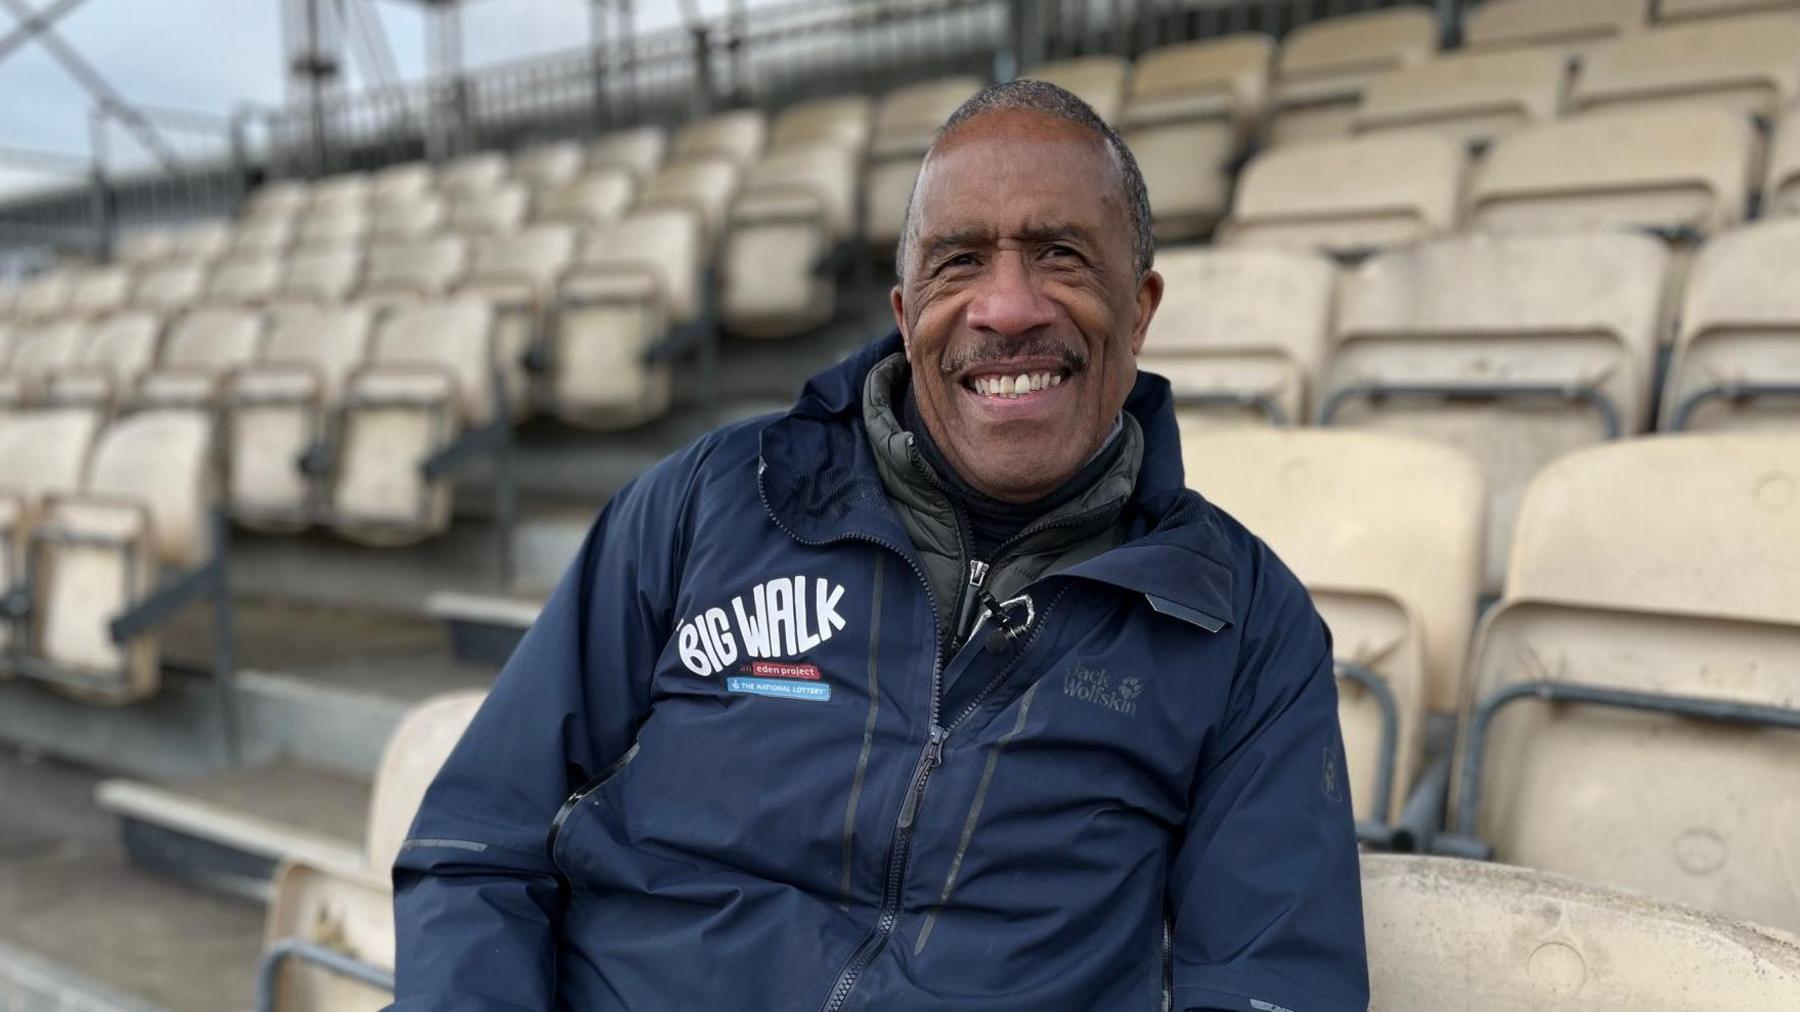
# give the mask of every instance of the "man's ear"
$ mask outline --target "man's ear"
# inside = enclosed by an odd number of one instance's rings
[[[1140,282],[1135,299],[1137,316],[1131,338],[1131,345],[1134,356],[1140,354],[1145,342],[1149,325],[1160,303],[1164,290],[1164,281],[1158,272],[1152,270],[1147,272]]]
[[[895,321],[896,328],[902,337],[905,350],[910,362],[910,336],[904,308],[904,296],[902,287],[897,284],[890,291],[890,302]]]

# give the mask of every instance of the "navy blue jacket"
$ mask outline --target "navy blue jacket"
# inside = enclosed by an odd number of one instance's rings
[[[1008,637],[989,630],[938,666],[932,594],[878,477],[859,412],[863,376],[899,343],[892,335],[810,382],[790,413],[723,428],[660,464],[614,498],[429,792],[395,867],[398,1009],[448,1012],[527,1009],[738,1010],[1350,1010],[1368,1005],[1358,865],[1340,738],[1329,636],[1300,584],[1260,541],[1185,486],[1168,383],[1142,374],[1127,405],[1145,431],[1145,455],[1122,546],[1031,584]],[[944,713],[937,700],[954,684],[967,704]]]

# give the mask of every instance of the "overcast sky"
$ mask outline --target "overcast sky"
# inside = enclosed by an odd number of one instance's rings
[[[280,0],[88,0],[56,23],[56,30],[95,70],[130,101],[226,115],[245,103],[279,104],[285,95]],[[85,156],[89,153],[89,95],[35,39],[0,59],[0,147]],[[589,0],[470,0],[464,14],[465,63],[478,66],[584,45],[589,32]],[[375,0],[403,78],[421,77],[424,67],[424,27],[419,5],[408,0]],[[0,157],[0,195],[59,183],[58,177],[37,171],[23,172],[14,161]],[[637,20],[642,31],[679,22],[677,0],[637,0]],[[17,23],[6,7],[0,7],[0,39],[11,34]],[[704,16],[722,12],[726,0],[697,0]],[[52,0],[21,0],[37,10],[47,7]],[[123,148],[131,143],[122,139],[111,142]],[[754,6],[779,0],[750,0]]]

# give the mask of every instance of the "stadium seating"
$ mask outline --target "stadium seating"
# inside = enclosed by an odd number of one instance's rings
[[[384,747],[369,806],[362,868],[330,868],[289,861],[276,871],[265,931],[265,955],[284,943],[304,942],[392,971],[395,945],[390,871],[432,779],[450,754],[482,702],[483,692],[463,692],[432,697],[409,710]],[[391,1002],[392,995],[289,955],[277,970],[275,1008],[283,1012],[338,1012],[349,1009],[377,1009]]]
[[[33,276],[18,287],[13,303],[12,314],[16,319],[27,322],[48,320],[59,316],[67,305],[74,283],[73,273],[66,270],[53,270]]]
[[[1564,59],[1578,58],[1593,47],[1642,29],[1651,6],[1644,0],[1487,0],[1468,9],[1463,18],[1463,40],[1465,49],[1538,48]]]
[[[374,319],[371,308],[357,305],[294,306],[274,312],[259,361],[237,372],[226,389],[224,415],[227,435],[226,504],[235,521],[246,526],[279,533],[303,529],[325,510],[330,471],[319,451],[336,444],[337,415],[346,381],[366,357]]]
[[[1233,212],[1221,227],[1220,242],[1318,250],[1350,257],[1451,232],[1456,227],[1466,159],[1462,144],[1433,134],[1398,133],[1286,146],[1263,152],[1249,164],[1240,178]]]
[[[1063,88],[1085,101],[1101,119],[1109,124],[1117,124],[1124,105],[1132,65],[1124,58],[1107,55],[1094,55],[1061,60],[1033,68],[1020,76],[1053,84]]]
[[[326,177],[312,182],[306,191],[309,197],[306,210],[309,215],[334,215],[355,212],[359,213],[367,209],[372,196],[372,182],[368,173],[350,172]]]
[[[372,246],[368,253],[360,296],[363,300],[383,305],[436,298],[448,292],[463,277],[468,257],[469,240],[458,236],[439,235],[433,238],[408,243]]]
[[[1340,673],[1339,710],[1345,741],[1351,794],[1358,820],[1397,821],[1421,759],[1426,709],[1453,713],[1460,697],[1461,670],[1475,613],[1481,569],[1483,483],[1475,462],[1453,448],[1385,434],[1321,430],[1246,429],[1190,435],[1182,441],[1186,470],[1191,485],[1259,534],[1305,583],[1333,635],[1333,650],[1339,666],[1354,666],[1361,677],[1377,679],[1392,698],[1393,716],[1385,714],[1374,687]],[[1392,768],[1383,770],[1384,723],[1393,719]]]
[[[551,185],[538,191],[539,198],[533,212],[533,220],[539,223],[596,226],[613,220],[620,216],[632,202],[637,184],[630,171],[618,166],[602,166],[559,184]]]
[[[1794,709],[1800,676],[1800,535],[1800,433],[1665,436],[1588,449],[1551,464],[1532,484],[1521,506],[1502,601],[1485,619],[1471,658],[1471,703],[1460,761],[1457,829],[1491,844],[1500,860],[1627,888],[1789,931],[1800,929],[1800,877],[1794,874],[1792,798],[1800,787],[1800,710]]]
[[[506,182],[511,170],[510,162],[504,153],[492,151],[481,151],[462,156],[445,163],[437,173],[436,184],[439,191],[453,200],[488,193]]]
[[[74,364],[87,337],[87,326],[78,320],[62,320],[57,322],[25,323],[16,326],[5,375],[0,376],[0,409],[13,410],[41,401],[44,386],[53,374]]]
[[[156,262],[171,257],[175,249],[175,234],[171,229],[164,227],[148,227],[135,229],[121,234],[115,244],[115,257],[118,262],[127,266],[136,267]]]
[[[926,151],[930,146],[940,125],[965,101],[981,89],[981,81],[971,77],[955,77],[932,80],[896,89],[883,96],[875,115],[864,196],[863,237],[880,254],[891,255],[899,239],[907,207]]]
[[[190,224],[176,231],[173,238],[174,247],[170,259],[187,262],[208,262],[223,254],[229,247],[233,232],[231,225],[227,222],[214,220]]]
[[[98,424],[94,414],[83,411],[41,411],[0,418],[0,493],[0,592],[29,594],[26,542],[41,512],[45,496],[56,494],[65,495],[78,491]],[[0,648],[9,660],[30,641],[30,626],[9,620],[0,623]],[[10,664],[0,669],[0,678],[11,677]]]
[[[1400,130],[1430,130],[1474,146],[1483,146],[1500,134],[1557,118],[1562,112],[1567,73],[1559,54],[1535,49],[1464,52],[1426,61],[1377,75],[1368,82],[1354,120],[1354,131],[1361,134]]]
[[[435,189],[436,175],[433,165],[422,162],[401,162],[382,168],[369,176],[368,200],[378,212],[383,206],[412,203],[429,197]]]
[[[1732,226],[1745,216],[1753,165],[1755,134],[1749,121],[1719,109],[1677,107],[1618,111],[1579,117],[1514,132],[1497,140],[1472,176],[1467,214],[1470,228],[1515,233],[1610,229],[1650,230],[1669,238],[1687,240]]]
[[[229,254],[278,254],[285,250],[297,239],[297,217],[272,216],[245,217],[233,231]]]
[[[1488,863],[1427,857],[1363,854],[1362,893],[1373,1008],[1386,1012],[1526,1012],[1549,1009],[1617,1010],[1621,1012],[1698,1012],[1714,1008],[1769,1009],[1800,1007],[1800,943],[1783,933],[1558,875]]]
[[[1800,111],[1786,117],[1777,128],[1775,142],[1770,152],[1768,173],[1763,186],[1763,213],[1765,217],[1800,216]]]
[[[1320,20],[1299,27],[1286,37],[1278,60],[1271,121],[1268,131],[1270,145],[1336,138],[1349,134],[1362,91],[1369,79],[1382,72],[1430,58],[1438,49],[1438,28],[1433,12],[1423,7],[1402,7]]]
[[[235,253],[215,267],[208,280],[204,295],[205,301],[216,304],[244,305],[266,302],[276,294],[282,275],[283,261],[279,256],[251,253]]]
[[[591,170],[611,167],[625,169],[638,181],[646,179],[662,166],[668,153],[668,137],[660,127],[644,126],[617,131],[603,135],[594,141],[587,153],[587,168]]]
[[[740,183],[740,168],[733,162],[717,158],[667,166],[645,182],[638,192],[634,207],[643,210],[673,207],[698,211],[709,245],[722,234],[730,204]]]
[[[1165,281],[1164,297],[1151,323],[1139,366],[1170,379],[1183,429],[1230,423],[1300,423],[1308,419],[1330,332],[1337,268],[1321,255],[1275,249],[1175,247],[1159,251],[1154,265]]]
[[[1592,49],[1586,54],[1571,96],[1571,109],[1578,112],[1629,107],[1682,105],[1716,107],[1771,122],[1800,95],[1800,19],[1788,14],[1697,21],[1647,30]]]
[[[771,127],[768,149],[772,152],[821,146],[835,146],[860,154],[867,147],[872,126],[870,100],[862,96],[849,96],[812,100],[786,108]]]
[[[89,268],[76,273],[72,278],[62,313],[66,315],[91,316],[113,312],[124,307],[130,290],[132,275],[128,267],[116,265]]]
[[[509,417],[522,418],[529,407],[526,362],[527,353],[538,343],[548,305],[576,250],[576,230],[566,225],[541,225],[522,232],[488,238],[476,245],[468,274],[458,286],[459,292],[479,294],[488,300],[496,312],[494,343],[496,365],[505,381]]]
[[[288,219],[307,208],[311,200],[310,188],[307,183],[297,180],[278,180],[265,182],[259,186],[249,195],[244,208],[244,220]]]
[[[377,203],[369,223],[369,239],[374,244],[400,244],[425,239],[435,234],[448,225],[448,200],[433,193],[419,196],[396,197]],[[350,238],[347,236],[312,236],[303,230],[303,239],[308,240]]]
[[[722,160],[741,169],[746,168],[762,153],[765,144],[768,124],[764,112],[754,108],[721,113],[685,125],[675,136],[668,154],[669,165],[718,160]]]
[[[157,360],[164,322],[157,314],[140,309],[111,315],[91,325],[71,363],[49,377],[44,396],[45,402],[61,406],[78,406],[95,410],[105,417],[117,409],[142,376]]]
[[[1480,462],[1490,490],[1486,589],[1498,591],[1517,500],[1534,473],[1556,457],[1594,442],[1644,431],[1650,421],[1652,373],[1670,255],[1658,242],[1639,235],[1592,233],[1507,238],[1476,235],[1439,241],[1372,257],[1345,279],[1334,348],[1326,367],[1320,420],[1326,424],[1374,427],[1445,441],[1466,451]]]
[[[549,190],[568,184],[581,175],[588,157],[579,142],[562,141],[536,145],[521,152],[513,159],[513,175],[535,191]]]
[[[1146,54],[1138,60],[1131,79],[1130,96],[1121,117],[1121,132],[1143,172],[1151,199],[1158,239],[1189,238],[1209,230],[1228,204],[1230,167],[1249,144],[1267,99],[1274,41],[1266,35],[1245,33],[1208,41],[1169,46]]]
[[[404,545],[445,532],[450,522],[452,480],[431,462],[465,434],[495,422],[494,311],[486,299],[470,294],[395,307],[379,324],[365,364],[347,383],[331,501],[332,525],[344,538],[375,546]]]
[[[1660,0],[1658,7],[1658,17],[1664,21],[1672,21],[1733,15],[1774,10],[1800,10],[1800,3],[1795,0]]]
[[[762,160],[749,173],[732,206],[720,264],[721,324],[736,334],[753,337],[782,337],[801,333],[829,322],[836,314],[836,282],[826,271],[831,253],[849,235],[855,220],[859,153],[847,148],[831,145],[785,149]]]
[[[203,293],[208,274],[204,264],[196,261],[179,261],[168,263],[139,273],[133,286],[130,302],[135,307],[163,312],[177,311],[198,300]]]
[[[219,399],[224,381],[234,371],[256,359],[265,329],[261,312],[239,308],[213,307],[193,310],[171,324],[155,366],[141,380],[131,402],[137,407],[213,407]]]
[[[465,193],[450,202],[447,226],[462,234],[472,236],[504,234],[516,231],[523,225],[530,207],[530,194],[524,184],[515,182],[494,185],[485,189]]]
[[[304,214],[296,221],[292,243],[301,248],[360,244],[375,230],[377,213],[360,206],[338,208],[325,212]],[[382,215],[385,231],[398,232],[407,220],[399,208]],[[425,222],[426,231],[435,226],[435,221]]]
[[[285,260],[277,291],[277,300],[284,302],[339,302],[345,299],[361,285],[364,257],[357,247],[299,249]]]
[[[1674,358],[1664,393],[1660,425],[1663,430],[1782,427],[1800,431],[1800,285],[1794,284],[1793,265],[1800,260],[1800,221],[1784,220],[1756,224],[1717,236],[1701,249],[1690,273],[1679,321]]]

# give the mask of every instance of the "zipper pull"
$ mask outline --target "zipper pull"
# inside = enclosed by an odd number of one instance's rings
[[[979,560],[970,560],[969,586],[971,590],[979,590],[982,586],[990,567],[987,563]]]
[[[927,745],[906,796],[898,820],[898,829],[910,829],[916,816],[919,798],[922,793],[925,782],[932,770],[941,763],[943,742],[947,736],[946,730],[934,724],[930,729]]]

